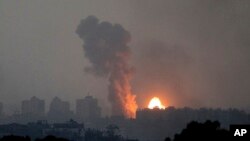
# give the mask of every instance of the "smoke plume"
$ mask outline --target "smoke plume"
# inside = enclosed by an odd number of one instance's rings
[[[135,99],[135,95],[132,94],[131,89],[130,80],[132,75],[133,69],[129,66],[128,61],[130,54],[131,54],[130,49],[127,44],[130,40],[130,36],[129,32],[124,29],[121,25],[117,24],[112,24],[108,22],[100,22],[96,17],[92,16],[88,16],[87,18],[82,20],[78,26],[76,32],[79,36],[84,42],[83,49],[84,47],[85,56],[90,60],[91,66],[84,69],[98,77],[108,77],[109,81],[109,94],[108,98],[111,103],[112,107],[112,115],[122,115],[128,118],[135,118],[135,114],[137,107]]]

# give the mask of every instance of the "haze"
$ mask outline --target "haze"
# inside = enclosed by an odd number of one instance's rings
[[[23,1],[13,0],[1,0],[0,5],[0,101],[4,104],[6,113],[12,113],[20,111],[20,101],[35,96],[46,100],[47,107],[54,95],[71,102],[71,108],[74,109],[74,103],[76,99],[84,97],[88,94],[98,98],[100,104],[103,108],[103,115],[109,115],[111,108],[107,98],[108,92],[107,88],[108,80],[95,77],[84,72],[84,67],[89,65],[88,60],[84,57],[83,42],[77,35],[75,31],[81,20],[90,15],[94,15],[102,21],[121,24],[131,35],[132,40],[129,44],[132,50],[130,63],[136,70],[132,82],[132,89],[137,101],[139,108],[145,108],[152,97],[158,96],[166,106],[172,105],[178,107],[187,106],[197,108],[201,107],[226,108],[232,107],[246,110],[250,110],[250,86],[250,47],[250,15],[250,2],[246,0],[237,1],[223,0],[219,1],[215,0],[204,1],[194,0],[187,1],[183,0],[178,1],[172,0],[167,1],[163,0],[152,1],[148,0],[125,1],[110,0],[104,1],[90,0],[86,1],[80,0],[45,0],[41,1],[27,0]]]

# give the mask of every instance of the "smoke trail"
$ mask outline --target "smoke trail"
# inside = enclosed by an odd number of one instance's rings
[[[81,21],[77,28],[76,32],[79,36],[84,42],[83,49],[84,47],[85,55],[91,63],[91,66],[84,69],[88,72],[92,73],[96,76],[109,78],[109,96],[108,98],[112,105],[112,115],[122,115],[129,118],[135,118],[135,114],[137,107],[135,96],[131,92],[130,80],[132,75],[132,68],[129,66],[128,61],[130,54],[131,54],[130,49],[127,44],[130,40],[130,36],[129,32],[124,29],[121,25],[117,24],[112,25],[111,23],[107,22],[100,22],[96,17],[92,16],[88,16],[87,18]]]

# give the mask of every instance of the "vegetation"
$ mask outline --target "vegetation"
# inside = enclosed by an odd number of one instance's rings
[[[228,130],[227,130],[220,128],[220,123],[217,121],[212,122],[208,120],[204,123],[200,123],[193,121],[189,123],[185,129],[184,128],[180,134],[175,134],[173,141],[203,141],[207,140],[211,141],[220,140],[229,140],[230,135]],[[164,140],[166,141],[170,141],[172,140],[168,137]]]

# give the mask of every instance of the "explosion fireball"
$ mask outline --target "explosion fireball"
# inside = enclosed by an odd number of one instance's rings
[[[160,109],[165,109],[165,106],[161,104],[161,102],[159,98],[157,97],[153,97],[150,101],[148,105],[148,108],[151,109],[157,108]]]

